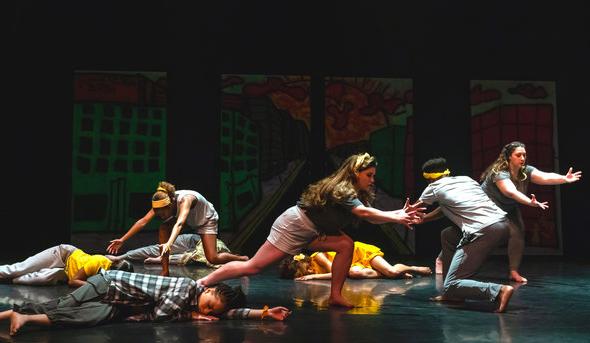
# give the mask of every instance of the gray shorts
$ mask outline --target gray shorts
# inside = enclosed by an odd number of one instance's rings
[[[212,234],[217,235],[218,233],[218,215],[216,212],[215,215],[206,222],[203,224],[197,227],[191,227],[196,233],[200,235],[207,234]]]
[[[314,225],[302,210],[298,206],[293,206],[288,209],[277,218],[273,224],[269,235],[266,240],[278,249],[288,254],[293,255],[297,254],[310,243],[320,235]]]

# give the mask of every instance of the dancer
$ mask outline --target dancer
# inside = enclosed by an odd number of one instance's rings
[[[507,250],[509,259],[510,279],[519,282],[527,282],[526,278],[520,275],[518,270],[521,263],[525,245],[524,232],[525,234],[524,223],[520,209],[519,204],[540,208],[544,210],[548,208],[548,202],[539,202],[533,193],[529,198],[526,194],[529,182],[540,185],[554,185],[577,182],[583,176],[581,171],[573,172],[571,166],[565,175],[549,172],[544,172],[526,163],[526,148],[524,143],[514,141],[504,146],[497,159],[485,169],[480,178],[482,190],[505,212],[512,223],[510,233]]]
[[[275,220],[267,239],[250,261],[233,261],[197,281],[206,286],[228,279],[256,274],[271,264],[280,260],[288,255],[297,255],[304,247],[316,251],[334,251],[336,254],[333,261],[332,271],[330,304],[338,306],[352,307],[351,303],[342,296],[341,291],[350,267],[353,251],[353,240],[341,230],[362,219],[374,223],[395,222],[409,227],[424,209],[419,204],[409,205],[407,200],[402,210],[384,211],[369,207],[374,197],[373,187],[376,170],[376,159],[367,153],[349,156],[333,174],[309,186],[303,193],[297,205],[289,208]]]
[[[422,168],[424,177],[430,181],[420,197],[419,201],[429,205],[438,204],[440,212],[417,220],[418,223],[438,216],[442,213],[460,228],[463,235],[449,265],[449,269],[445,278],[443,294],[433,299],[443,301],[455,299],[459,300],[467,299],[497,301],[498,305],[496,312],[504,312],[513,293],[513,286],[493,283],[482,282],[469,278],[473,277],[492,251],[501,244],[507,241],[509,233],[509,222],[504,211],[494,204],[484,192],[476,181],[466,176],[451,176],[445,158],[434,158],[425,162]]]
[[[347,276],[354,279],[399,278],[412,278],[414,274],[426,276],[433,273],[429,267],[416,266],[409,266],[402,264],[398,264],[392,265],[383,258],[384,254],[377,246],[355,241],[352,262]],[[310,256],[301,254],[283,259],[279,266],[279,271],[282,278],[299,280],[300,281],[321,279],[326,280],[332,278],[332,262],[336,253],[334,252],[316,252]]]
[[[208,287],[198,286],[195,281],[189,278],[176,278],[145,274],[138,274],[121,271],[103,271],[89,278],[87,284],[64,296],[44,303],[26,303],[20,306],[14,304],[13,309],[0,312],[0,320],[10,319],[10,335],[16,335],[22,327],[29,323],[45,326],[65,327],[70,326],[87,327],[115,321],[170,321],[193,320],[216,320],[221,314],[226,318],[260,319],[269,318],[282,321],[291,313],[287,308],[279,307],[258,309],[236,308],[244,306],[245,296],[239,288],[233,289],[224,283]],[[158,287],[145,287],[145,285],[158,285]]]
[[[120,260],[115,263],[111,262],[108,258],[102,255],[91,255],[72,245],[66,244],[62,244],[47,249],[28,258],[24,261],[0,266],[0,280],[8,281],[14,284],[33,285],[53,285],[59,282],[66,282],[71,287],[77,287],[82,286],[87,278],[96,274],[101,269],[107,270],[109,269],[133,271],[133,267],[131,263],[125,260]]]
[[[159,238],[162,260],[161,259],[162,269],[161,275],[165,276],[169,275],[169,256],[171,247],[185,225],[190,227],[200,235],[203,243],[206,258],[212,264],[223,264],[230,261],[246,261],[249,257],[231,254],[226,252],[218,253],[216,247],[218,228],[217,223],[218,215],[212,204],[205,199],[200,193],[190,190],[182,190],[176,191],[175,186],[165,181],[161,181],[152,197],[152,207],[144,217],[135,222],[123,237],[110,241],[107,251],[111,254],[116,254],[124,243],[126,241],[142,229],[156,216],[163,220],[159,228]]]

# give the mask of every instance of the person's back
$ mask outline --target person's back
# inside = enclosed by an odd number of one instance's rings
[[[420,199],[426,203],[438,203],[444,215],[452,221],[466,233],[474,233],[485,227],[497,222],[504,220],[506,213],[497,206],[484,192],[476,181],[467,176],[447,176],[430,183],[423,193]]]
[[[498,207],[485,193],[476,181],[466,176],[459,176],[451,177],[445,158],[432,158],[422,165],[423,176],[430,182],[419,199],[426,204],[438,204],[441,212],[463,230],[463,236],[453,254],[452,262],[447,262],[450,267],[445,278],[443,295],[434,298],[442,301],[451,299],[460,300],[467,299],[496,301],[500,304],[495,312],[504,312],[513,291],[512,286],[478,281],[472,278],[477,272],[492,250],[507,240],[509,227],[505,212]]]
[[[65,272],[69,280],[71,280],[75,278],[80,269],[84,269],[85,276],[91,276],[97,274],[101,268],[105,270],[111,269],[112,263],[109,259],[102,255],[92,255],[88,254],[81,249],[77,249],[70,255],[67,261],[65,268]]]

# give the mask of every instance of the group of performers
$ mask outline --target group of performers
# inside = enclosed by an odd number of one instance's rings
[[[441,251],[435,264],[444,276],[443,292],[432,300],[443,301],[483,300],[497,303],[496,312],[504,312],[514,291],[511,285],[477,281],[474,276],[493,250],[504,244],[508,245],[510,280],[517,282],[528,281],[518,272],[524,249],[524,227],[519,204],[546,209],[549,204],[526,194],[528,184],[553,185],[577,182],[583,173],[570,170],[564,175],[541,171],[526,163],[526,146],[518,141],[505,145],[498,157],[481,176],[481,184],[467,176],[453,176],[445,158],[431,158],[422,165],[423,176],[429,183],[417,201],[412,204],[407,198],[401,210],[381,210],[371,206],[375,196],[376,159],[368,153],[355,154],[346,158],[335,172],[307,187],[296,203],[276,219],[265,242],[251,258],[233,254],[217,238],[218,215],[212,204],[196,191],[175,189],[174,185],[161,181],[153,195],[151,209],[120,238],[111,241],[107,248],[110,255],[90,255],[72,245],[64,244],[50,248],[21,262],[0,266],[0,279],[17,284],[54,284],[63,280],[76,289],[63,297],[42,303],[26,303],[0,313],[0,319],[10,319],[10,334],[14,335],[27,323],[49,326],[89,326],[119,320],[135,321],[214,320],[221,317],[284,320],[292,312],[283,306],[255,309],[245,308],[245,296],[239,287],[231,288],[221,281],[256,274],[278,261],[281,277],[298,280],[329,279],[331,283],[329,303],[334,306],[351,307],[355,305],[341,294],[346,278],[406,278],[432,275],[430,267],[388,263],[379,247],[354,240],[344,231],[363,220],[374,224],[397,223],[408,228],[446,216],[454,225],[441,232]],[[221,266],[199,280],[182,277],[169,277],[169,263],[183,263],[197,255],[210,265]],[[127,240],[141,230],[156,216],[160,219],[159,244],[116,255]],[[162,265],[161,275],[133,273],[132,258]],[[197,234],[179,235],[187,225]],[[426,214],[427,205],[436,205],[436,209]],[[201,254],[190,253],[198,244]],[[313,250],[311,255],[301,253]]]

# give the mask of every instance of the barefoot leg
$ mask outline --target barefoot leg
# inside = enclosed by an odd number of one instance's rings
[[[519,282],[526,283],[528,280],[520,275],[517,270],[511,270],[510,273],[510,279],[516,282]]]
[[[495,312],[497,313],[501,313],[505,311],[509,301],[513,293],[514,289],[512,286],[507,285],[503,285],[497,297],[497,301],[499,302],[499,306]]]
[[[51,322],[46,314],[35,314],[31,315],[21,314],[13,311],[10,318],[11,322],[10,323],[10,335],[12,336],[16,335],[23,326],[29,322],[39,325],[46,326],[50,326]]]
[[[411,266],[410,268],[411,272],[421,275],[426,276],[433,274],[431,268],[427,267],[417,266]]]
[[[342,296],[331,295],[329,299],[329,302],[330,306],[345,307],[350,308],[354,307],[354,305]]]

